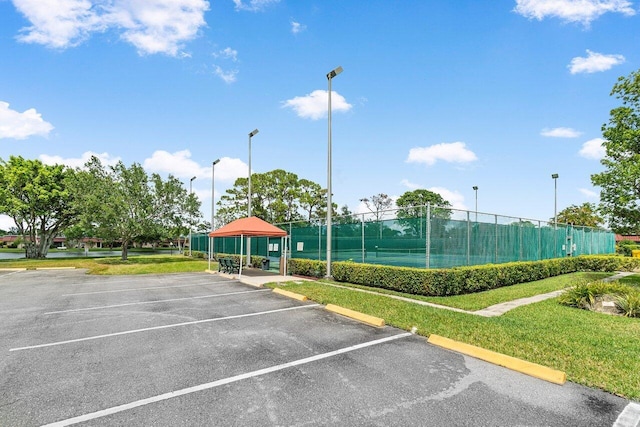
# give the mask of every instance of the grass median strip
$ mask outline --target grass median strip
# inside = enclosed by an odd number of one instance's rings
[[[570,381],[597,388],[635,400],[640,399],[640,342],[640,319],[617,317],[562,306],[553,299],[517,308],[501,316],[488,318],[425,306],[342,288],[329,287],[321,283],[309,281],[301,283],[287,282],[286,289],[306,296],[311,300],[325,305],[332,304],[384,319],[386,324],[409,331],[415,327],[417,334],[427,337],[432,334],[448,337],[452,339],[565,372]],[[492,296],[482,296],[484,300],[493,302],[497,299]],[[545,291],[549,291],[549,285],[537,283],[536,287],[541,286]],[[519,289],[513,299],[522,297],[523,291]],[[507,295],[508,288],[494,290]],[[561,286],[570,286],[570,280]],[[473,299],[477,295],[467,295]]]

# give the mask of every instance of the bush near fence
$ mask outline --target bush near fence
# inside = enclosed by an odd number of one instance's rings
[[[365,264],[350,262],[332,262],[332,274],[335,281],[381,288],[400,292],[426,296],[447,296],[478,292],[580,271],[599,271],[603,272],[630,271],[640,268],[640,258],[631,258],[615,256],[579,256],[539,261],[517,262],[445,269],[426,269]],[[326,262],[304,259],[291,259],[288,263],[289,274],[321,278],[326,274]]]

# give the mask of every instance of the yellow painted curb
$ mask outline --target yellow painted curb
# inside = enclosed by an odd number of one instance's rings
[[[566,382],[566,372],[555,370],[547,367],[481,348],[436,335],[431,334],[428,339],[429,343],[451,350],[459,352],[491,363],[501,366],[553,383],[561,385]]]
[[[376,317],[369,315],[345,308],[331,304],[328,304],[325,308],[330,311],[346,316],[377,327],[381,327],[385,325],[384,319]]]
[[[10,272],[17,271],[25,271],[28,269],[26,268],[0,268],[0,271],[6,271]]]
[[[308,299],[306,296],[288,291],[278,288],[274,288],[272,292],[298,300],[303,301],[307,301]]]
[[[75,267],[38,267],[40,268],[36,268],[36,270],[68,270],[75,269]]]

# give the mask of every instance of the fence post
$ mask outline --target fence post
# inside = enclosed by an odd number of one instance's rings
[[[365,247],[365,239],[364,220],[364,214],[362,214],[361,219],[361,241],[362,259],[362,263],[365,263],[366,252]]]
[[[466,210],[467,216],[467,266],[471,265],[470,264],[470,249],[471,245],[470,241],[471,239],[471,235],[470,226],[471,228],[470,221],[470,212]]]
[[[495,225],[495,258],[494,263],[498,264],[498,215],[494,215]]]
[[[430,248],[431,226],[431,218],[430,201],[427,205],[426,226],[426,268],[429,269],[430,267]]]
[[[541,221],[538,221],[538,260],[542,260],[542,242]]]

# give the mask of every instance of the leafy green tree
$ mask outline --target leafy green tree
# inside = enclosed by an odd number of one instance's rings
[[[596,206],[594,204],[586,202],[581,205],[572,205],[557,213],[557,222],[563,224],[572,224],[577,226],[594,227],[592,228],[600,227],[604,222],[603,218],[598,215]],[[549,223],[555,223],[555,218],[550,218]]]
[[[427,212],[427,205],[430,205],[430,211],[431,217],[440,220],[449,220],[451,216],[451,212],[448,208],[452,205],[439,194],[425,189],[419,189],[411,191],[407,191],[396,200],[396,204],[399,209],[396,215],[402,225],[414,235],[422,237],[426,227],[426,222],[421,219],[426,218]],[[444,221],[435,221],[439,224],[444,224]]]
[[[292,222],[304,219],[303,212],[312,219],[321,217],[327,213],[323,208],[324,197],[326,190],[322,189],[319,185],[304,179],[299,179],[297,175],[280,169],[268,172],[252,174],[252,214],[268,222],[275,223]],[[230,189],[220,198],[216,212],[216,219],[219,224],[225,224],[239,218],[246,217],[247,211],[248,178],[238,178]]]
[[[15,223],[18,233],[23,236],[27,258],[45,258],[55,236],[63,229],[73,224],[77,217],[77,213],[73,208],[73,195],[69,189],[75,179],[74,171],[62,165],[44,165],[40,160],[27,160],[19,156],[11,156],[8,161],[0,160],[0,213],[10,216]]]
[[[611,110],[609,123],[602,126],[604,141],[603,145],[606,151],[601,163],[605,168],[604,172],[591,175],[592,183],[601,188],[600,198],[601,200],[600,209],[608,221],[609,226],[616,232],[622,234],[640,234],[640,70],[631,73],[628,77],[620,77],[612,90],[611,94],[622,101],[622,105]]]
[[[165,182],[156,173],[150,178],[139,164],[135,163],[129,168],[121,162],[113,166],[106,167],[94,156],[85,166],[84,170],[77,170],[78,179],[74,190],[77,209],[80,215],[82,229],[92,230],[92,234],[107,241],[120,241],[122,245],[122,259],[127,260],[129,245],[168,237],[174,238],[186,232],[197,223],[201,216],[199,211],[200,203],[194,193],[188,194],[181,182],[171,175]]]

